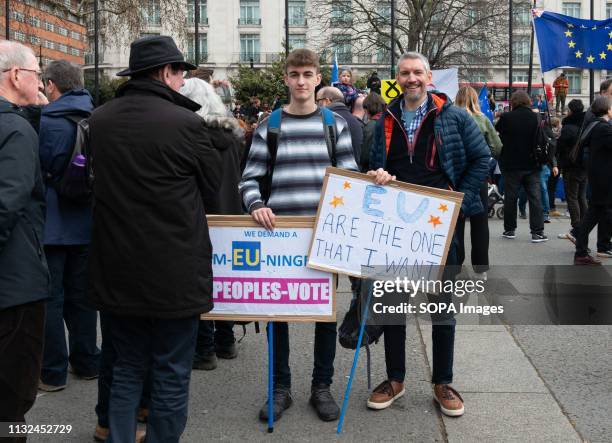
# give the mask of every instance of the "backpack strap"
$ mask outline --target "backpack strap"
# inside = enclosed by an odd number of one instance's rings
[[[335,119],[333,112],[327,108],[320,108],[323,121],[326,144],[327,144],[328,152],[331,163],[333,167],[337,166],[336,148],[337,136],[336,130]]]
[[[277,155],[280,133],[282,111],[282,107],[272,112],[268,118],[267,137],[267,145],[269,157],[266,170],[266,174],[263,180],[261,192],[262,200],[266,205],[271,194],[272,180]]]

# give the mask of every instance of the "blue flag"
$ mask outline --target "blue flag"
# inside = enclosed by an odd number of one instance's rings
[[[337,58],[337,54],[335,50],[334,54],[334,58],[332,67],[331,78],[331,83],[337,83],[339,80],[339,76]]]
[[[576,18],[551,12],[534,10],[534,22],[540,57],[541,68],[543,72],[559,67],[571,67],[587,69],[612,69],[612,19],[602,20],[589,20]]]
[[[479,105],[483,114],[493,123],[493,118],[494,118],[488,99],[488,92],[486,84],[481,88],[478,99]]]

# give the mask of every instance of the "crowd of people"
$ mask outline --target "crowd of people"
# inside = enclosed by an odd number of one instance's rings
[[[529,222],[532,243],[546,242],[545,223],[554,213],[554,179],[563,176],[572,229],[562,237],[575,243],[574,264],[601,264],[588,250],[589,232],[598,224],[597,257],[612,258],[612,177],[608,172],[612,166],[612,80],[602,82],[599,96],[587,110],[579,99],[568,102],[568,115],[560,122],[548,118],[524,91],[513,92],[509,109],[492,122],[482,113],[475,90],[465,85],[454,98],[428,88],[433,76],[426,56],[412,51],[399,57],[396,80],[404,93],[388,105],[380,96],[380,78],[371,75],[367,93],[353,87],[351,70],[342,70],[338,84],[322,86],[318,54],[306,49],[293,50],[286,59],[284,80],[289,92],[288,105],[263,103],[256,97],[229,112],[211,85],[187,62],[170,36],[148,36],[131,43],[129,67],[116,75],[129,77],[112,100],[96,109],[83,86],[81,68],[65,61],[53,61],[41,73],[34,52],[17,42],[0,41],[0,355],[0,422],[23,422],[39,391],[54,392],[65,389],[69,374],[98,383],[96,441],[178,442],[187,422],[191,370],[215,370],[218,358],[235,359],[238,355],[231,321],[200,321],[200,315],[213,309],[211,246],[205,214],[248,214],[265,229],[274,229],[277,215],[316,215],[326,166],[367,173],[380,186],[396,180],[465,194],[446,264],[462,266],[465,260],[464,232],[466,219],[471,220],[471,263],[477,278],[485,279],[489,266],[488,186],[494,181],[504,190],[504,238],[515,239],[522,191],[529,203]],[[456,417],[465,414],[463,398],[452,386],[455,331],[454,316],[440,314],[432,326],[432,396],[443,414]],[[337,337],[337,323],[316,322],[310,402],[322,421],[338,420],[339,408],[331,392]],[[366,400],[369,409],[385,409],[404,394],[406,325],[384,325],[386,376]],[[273,419],[277,421],[292,404],[289,324],[275,321]],[[83,130],[87,130],[87,152],[93,162],[91,193],[78,199],[64,188],[65,176],[83,167],[73,149]],[[445,279],[456,278],[456,267],[445,267]],[[267,401],[258,413],[261,420],[269,420]],[[97,347],[98,313],[103,342]],[[137,427],[137,421],[147,422],[146,433]],[[185,80],[184,72],[193,70],[196,74]],[[502,180],[493,172],[497,161]],[[355,293],[361,282],[351,279]],[[450,301],[452,292],[441,296]]]

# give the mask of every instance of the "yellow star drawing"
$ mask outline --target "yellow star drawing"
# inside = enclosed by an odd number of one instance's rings
[[[610,43],[607,45],[607,49],[611,51],[612,51],[612,43]]]
[[[597,26],[593,26],[592,30],[596,30],[597,28]]]
[[[343,185],[344,189],[350,189],[351,187],[351,186],[350,182],[346,181],[345,181]]]
[[[432,223],[434,229],[437,227],[435,226],[442,224],[441,220],[440,222],[440,217],[435,217],[432,215],[430,215],[430,219],[429,219],[428,223]]]
[[[594,61],[594,57],[591,55],[590,54],[587,58],[587,62],[589,63],[593,63]]]
[[[334,196],[332,202],[331,200],[330,205],[334,206],[335,209],[338,205],[344,205],[343,197],[340,197]]]
[[[443,212],[445,212],[449,209],[448,208],[446,204],[440,204],[440,207],[437,209]]]
[[[601,60],[606,59],[606,53],[602,51],[599,55]]]
[[[568,30],[565,32],[565,36],[568,37],[572,37],[572,31]]]
[[[575,54],[576,58],[581,58],[582,56],[582,52],[580,51],[576,51]]]
[[[575,48],[573,47],[577,44],[573,41],[571,39],[568,43],[569,48]]]
[[[612,38],[612,31],[610,32],[609,33],[609,38]]]
[[[572,28],[575,26],[572,24],[568,24],[568,26],[567,24],[568,28]]]

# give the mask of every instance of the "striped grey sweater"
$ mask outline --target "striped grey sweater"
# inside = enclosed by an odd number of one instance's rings
[[[315,215],[317,210],[326,167],[331,165],[324,133],[324,127],[319,109],[313,113],[306,115],[292,115],[283,111],[276,162],[273,175],[271,194],[267,205],[278,215]],[[239,188],[246,208],[251,212],[255,209],[263,206],[258,180],[265,175],[269,154],[266,140],[268,120],[264,120],[254,132],[250,151]],[[336,148],[337,168],[358,171],[352,148],[350,131],[345,120],[335,113],[337,138]]]

